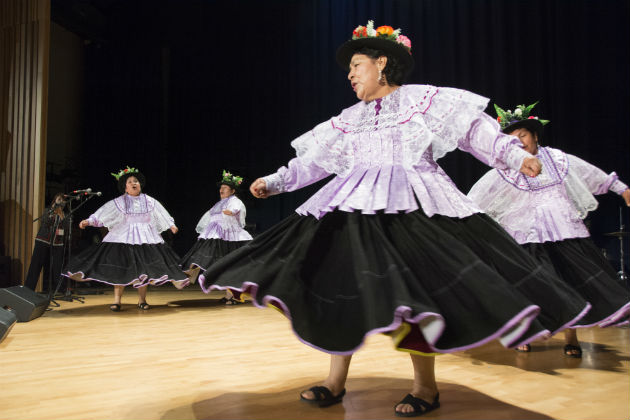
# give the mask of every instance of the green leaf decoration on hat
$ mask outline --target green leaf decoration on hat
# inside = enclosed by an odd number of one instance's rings
[[[550,122],[549,120],[540,119],[536,116],[531,115],[532,109],[540,102],[536,100],[536,102],[527,106],[523,104],[517,106],[514,111],[510,110],[504,110],[495,103],[494,106],[497,116],[497,121],[503,129],[517,122],[530,119],[537,119],[543,126]]]
[[[225,170],[223,170],[222,175],[222,181],[220,182],[225,182],[239,186],[242,182],[243,178],[232,174],[229,172]]]
[[[122,169],[117,173],[110,173],[111,175],[115,177],[116,180],[119,180],[123,175],[135,173],[140,173],[139,169],[127,166],[125,167],[127,168]]]

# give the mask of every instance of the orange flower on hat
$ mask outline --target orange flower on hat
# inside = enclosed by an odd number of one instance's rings
[[[376,29],[376,32],[381,35],[387,35],[385,36],[392,35],[394,31],[393,27],[385,25],[383,26],[381,26]]]

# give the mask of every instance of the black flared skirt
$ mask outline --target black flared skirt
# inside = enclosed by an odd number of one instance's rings
[[[523,246],[537,261],[546,266],[548,270],[556,272],[558,276],[593,306],[590,310],[574,327],[587,327],[598,325],[603,327],[618,324],[625,321],[630,313],[630,293],[616,278],[616,273],[608,261],[590,238],[575,238],[562,241],[524,244]]]
[[[468,349],[497,339],[510,348],[556,332],[575,323],[588,311],[589,305],[577,292],[541,266],[498,225],[484,214],[477,214],[461,219],[437,215],[430,217],[418,210],[407,214],[365,214],[335,211],[317,219],[294,214],[212,265],[199,280],[209,288],[226,289],[249,294],[256,306],[273,305],[284,312],[300,340],[314,347],[333,354],[350,354],[360,346],[369,333],[390,333],[397,349],[419,353],[451,352]]]
[[[201,270],[205,270],[218,260],[233,251],[248,243],[250,241],[227,241],[220,239],[198,239],[193,246],[188,252],[180,261],[180,266],[184,269],[191,269],[198,266]]]
[[[158,286],[171,282],[178,288],[182,288],[189,283],[188,277],[180,268],[178,264],[179,256],[166,244],[151,244],[133,245],[122,243],[103,242],[91,246],[79,254],[73,257],[64,270],[64,275],[78,281],[96,281],[112,285],[119,285],[139,287],[150,285]]]

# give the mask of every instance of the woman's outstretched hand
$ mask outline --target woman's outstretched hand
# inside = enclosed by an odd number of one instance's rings
[[[257,178],[250,186],[250,191],[254,197],[259,198],[266,198],[270,195],[269,194],[267,190],[266,182],[261,178]]]
[[[89,221],[87,220],[82,220],[79,224],[79,228],[81,229],[85,229],[85,227],[89,226]]]
[[[535,177],[540,174],[542,167],[541,163],[537,158],[533,157],[528,157],[523,160],[521,168],[520,167],[520,172],[526,175],[531,177]]]
[[[628,189],[627,189],[622,193],[622,197],[624,200],[627,206],[630,207],[630,188]]]

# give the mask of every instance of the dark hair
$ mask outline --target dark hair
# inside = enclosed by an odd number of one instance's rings
[[[400,86],[405,83],[407,70],[406,66],[392,55],[379,50],[367,47],[363,47],[356,50],[354,54],[362,54],[374,59],[384,56],[387,57],[387,63],[382,73],[385,75],[388,85],[396,85]]]
[[[126,185],[127,179],[132,176],[136,178],[140,184],[141,190],[144,191],[146,183],[146,179],[142,173],[138,172],[130,172],[132,173],[127,173],[123,175],[118,179],[117,184],[118,190],[122,193],[126,193]]]
[[[51,209],[52,208],[56,205],[56,201],[58,197],[64,198],[64,194],[60,192],[59,192],[55,194],[50,204]],[[65,206],[65,201],[64,204]]]
[[[535,135],[538,143],[541,143],[542,139],[542,130],[539,130],[534,128],[530,126],[516,126],[516,127],[508,131],[504,131],[504,133],[509,135],[517,129],[522,128],[526,130],[533,136]]]
[[[238,188],[237,186],[230,183],[224,182],[219,182],[219,187],[223,186],[224,185],[228,187],[233,191],[233,195],[238,197]]]

